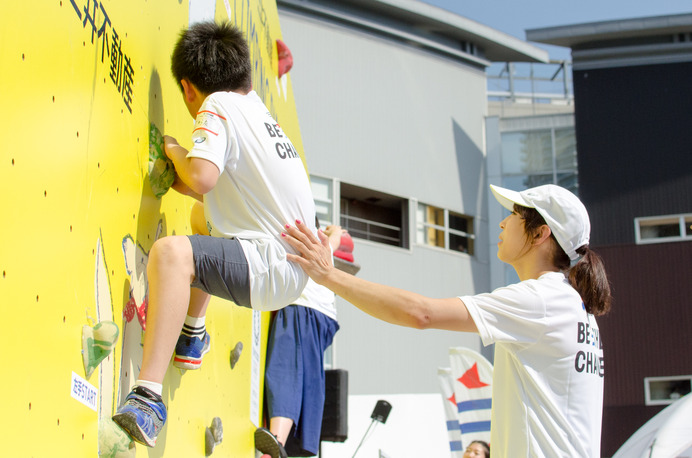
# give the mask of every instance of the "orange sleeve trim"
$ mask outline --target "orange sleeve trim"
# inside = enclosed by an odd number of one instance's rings
[[[199,130],[203,130],[208,132],[216,136],[219,134],[213,131],[203,127],[198,127],[200,128],[197,128],[192,131],[193,133]]]
[[[220,118],[224,120],[226,120],[226,118],[222,116],[217,113],[207,110],[203,110],[197,113],[197,115],[198,115],[202,113],[209,113],[219,117]]]

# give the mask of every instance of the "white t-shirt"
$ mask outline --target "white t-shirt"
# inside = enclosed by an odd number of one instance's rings
[[[241,243],[249,265],[252,309],[275,310],[291,303],[299,296],[309,278],[300,267],[286,260],[286,251],[293,252],[292,248],[279,237],[285,225],[299,219],[314,231],[315,208],[308,176],[298,152],[255,92],[244,95],[232,92],[217,92],[207,97],[197,115],[192,137],[194,145],[187,156],[207,159],[218,167],[220,176],[215,187],[204,196],[205,217],[210,234],[216,237],[237,238]]]
[[[491,293],[461,297],[476,325],[484,345],[495,344],[491,425],[491,445],[494,456],[531,457],[600,457],[600,448],[603,396],[603,354],[598,326],[593,315],[587,313],[577,292],[571,287],[562,273],[550,272],[535,280],[529,280],[495,290]]]
[[[336,321],[337,320],[337,316],[335,304],[335,294],[327,288],[318,284],[311,279],[309,279],[307,284],[300,297],[292,303],[316,310]]]

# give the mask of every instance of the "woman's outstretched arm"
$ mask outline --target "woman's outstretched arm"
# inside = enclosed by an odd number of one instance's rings
[[[475,324],[462,300],[457,297],[442,299],[429,298],[413,292],[368,281],[339,270],[332,265],[328,238],[322,231],[318,232],[319,241],[305,225],[298,221],[295,227],[288,225],[282,236],[300,255],[288,254],[288,260],[301,266],[315,282],[324,286],[371,316],[393,324],[420,329],[430,328],[471,332],[478,332]]]

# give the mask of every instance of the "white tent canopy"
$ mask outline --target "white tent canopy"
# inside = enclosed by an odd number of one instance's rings
[[[664,409],[652,418],[631,436],[611,458],[692,458],[692,394],[688,394]]]

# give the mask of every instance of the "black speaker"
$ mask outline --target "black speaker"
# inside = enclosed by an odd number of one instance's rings
[[[384,424],[387,419],[392,407],[390,403],[384,400],[378,400],[374,409],[371,415],[371,418]]]
[[[325,370],[325,399],[321,435],[321,441],[338,442],[344,442],[348,436],[348,371],[341,369]]]

